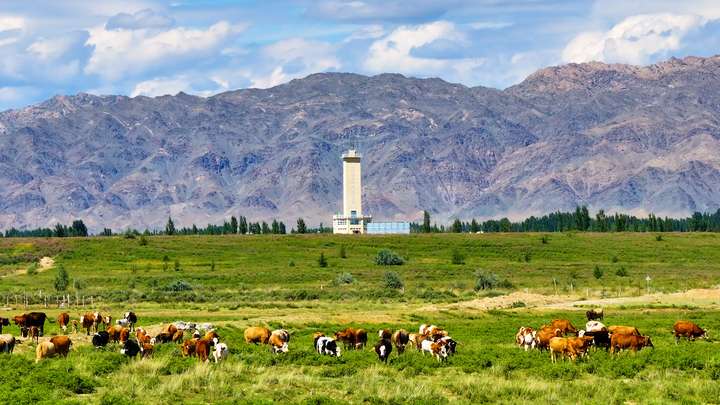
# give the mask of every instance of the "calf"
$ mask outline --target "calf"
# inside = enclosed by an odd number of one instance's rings
[[[181,351],[183,356],[186,357],[193,356],[195,353],[195,349],[197,340],[193,339],[189,339],[191,340],[185,340],[181,346]]]
[[[575,356],[579,357],[583,357],[587,355],[587,352],[594,339],[590,336],[582,336],[578,337],[572,337],[568,338],[569,349],[573,352]]]
[[[136,357],[141,350],[139,345],[136,340],[128,339],[124,343],[120,351],[120,353],[124,355],[132,358]]]
[[[141,356],[143,359],[152,356],[154,349],[154,345],[153,345],[149,343],[142,342],[138,342],[140,347]]]
[[[612,333],[610,353],[613,354],[618,351],[629,349],[635,352],[645,347],[655,348],[649,336],[642,336],[619,334]]]
[[[389,329],[382,329],[378,330],[378,335],[380,339],[391,339],[392,337],[392,331]]]
[[[58,315],[57,319],[57,323],[64,333],[67,333],[67,328],[70,322],[70,316],[68,313],[64,312]]]
[[[405,348],[409,343],[409,335],[407,331],[403,329],[400,329],[393,334],[391,340],[394,344],[397,349],[399,355],[404,352]]]
[[[67,357],[69,351],[72,347],[72,341],[66,336],[53,336],[50,340],[41,342],[36,346],[36,363],[45,358],[56,356],[60,356]]]
[[[226,344],[224,343],[220,343],[217,341],[215,341],[215,346],[213,352],[213,358],[216,364],[220,361],[223,360],[227,359],[229,355],[229,350]]]
[[[335,339],[327,337],[321,334],[322,335],[315,334],[314,343],[315,349],[319,354],[324,355],[334,356],[340,358],[341,354],[340,348],[338,347]]]
[[[177,343],[182,342],[184,338],[184,331],[182,330],[178,330],[173,335],[171,340],[173,341],[171,342]]]
[[[150,343],[151,339],[149,335],[147,333],[143,328],[137,328],[135,331],[136,338],[139,343]]]
[[[86,334],[89,336],[90,335],[90,331],[93,327],[95,322],[95,315],[92,313],[87,313],[85,314],[80,316],[79,320],[79,324],[81,328],[86,330]]]
[[[553,337],[549,343],[549,348],[552,362],[556,363],[557,356],[559,355],[563,358],[568,357],[574,361],[576,357],[576,355],[571,346],[568,338],[560,337]]]
[[[435,357],[438,361],[442,361],[446,360],[448,356],[447,349],[445,345],[439,342],[434,342],[427,340],[423,340],[421,344],[421,349],[423,353],[431,353],[433,357]]]
[[[548,327],[543,327],[537,332],[536,337],[536,347],[540,349],[541,351],[549,349],[550,340],[555,337],[559,337],[562,336],[562,332],[560,329]]]
[[[526,351],[530,349],[534,349],[537,344],[536,335],[537,337],[537,331],[530,327],[521,327],[516,335],[516,343]]]
[[[638,329],[636,327],[628,326],[621,326],[613,325],[607,328],[609,332],[614,335],[625,335],[642,336]]]
[[[287,353],[289,349],[288,347],[288,343],[290,339],[290,333],[286,330],[280,329],[272,332],[272,333],[269,339],[269,343],[274,354],[281,353]]]
[[[209,359],[210,351],[210,347],[215,343],[204,338],[203,338],[196,341],[195,346],[195,353],[198,358],[200,362],[207,362]]]
[[[114,325],[105,331],[108,335],[109,342],[110,341],[116,343],[120,342],[120,336],[121,332],[123,329],[123,327],[119,325]]]
[[[128,328],[123,328],[125,327],[121,328],[119,335],[119,341],[121,344],[128,341],[130,337],[130,332]]]
[[[10,334],[2,334],[0,337],[0,353],[5,353],[12,354],[16,343],[14,336]]]
[[[392,351],[392,344],[390,339],[385,338],[381,338],[374,346],[375,351],[378,356],[379,360],[387,364],[390,355]]]
[[[36,326],[30,326],[28,329],[28,337],[32,340],[30,341],[35,341],[36,344],[39,343],[39,339],[40,333],[39,328]]]
[[[92,345],[97,348],[104,347],[109,343],[111,339],[110,335],[108,331],[102,331],[95,333],[92,338]]]
[[[602,308],[598,308],[596,309],[591,309],[586,312],[586,316],[588,321],[596,320],[598,319],[603,320],[604,318],[604,313]]]
[[[560,329],[563,335],[572,334],[577,336],[578,330],[569,320],[565,319],[556,319],[551,322],[550,327],[554,329]]]
[[[271,332],[268,328],[262,327],[248,327],[244,332],[244,339],[246,343],[261,344],[267,344],[270,338]]]
[[[123,318],[121,319],[124,324],[123,326],[125,326],[129,327],[130,331],[134,331],[134,327],[138,320],[136,315],[133,311],[129,311],[125,313]]]
[[[707,334],[705,330],[704,330],[694,323],[689,321],[677,321],[673,327],[673,332],[675,339],[675,343],[678,344],[681,337],[684,337],[688,340],[695,340],[696,338],[707,339]]]
[[[445,336],[441,338],[436,341],[446,346],[446,349],[449,357],[456,353],[457,341],[456,341],[449,336]]]

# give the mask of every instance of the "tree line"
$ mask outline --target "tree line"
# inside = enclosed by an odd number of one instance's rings
[[[554,232],[577,231],[606,232],[720,232],[720,209],[713,213],[694,212],[690,217],[682,218],[659,217],[651,213],[646,218],[622,213],[606,214],[604,210],[599,210],[593,217],[586,206],[578,206],[574,212],[564,212],[558,211],[539,217],[531,216],[519,222],[513,222],[507,218],[487,220],[480,222],[475,219],[465,222],[459,219],[455,219],[450,226],[431,224],[429,212],[425,211],[422,224],[411,223],[411,232],[420,233],[449,232],[457,233],[466,232]]]

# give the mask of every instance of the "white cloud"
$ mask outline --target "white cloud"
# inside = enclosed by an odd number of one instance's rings
[[[448,59],[413,56],[412,52],[437,41],[447,41],[461,44],[466,41],[465,36],[455,28],[454,24],[446,21],[438,21],[431,23],[415,26],[403,26],[396,29],[386,36],[374,42],[370,47],[367,59],[364,64],[365,69],[375,73],[388,72],[394,72],[423,75],[440,75],[456,80],[462,78],[467,78],[472,75],[472,71],[483,64],[483,60],[479,58],[460,58]]]
[[[346,43],[357,40],[376,39],[381,37],[385,35],[385,31],[382,25],[376,24],[365,26],[355,31],[342,42]]]
[[[682,39],[691,31],[701,27],[708,22],[705,18],[695,15],[662,14],[647,14],[628,17],[614,26],[608,32],[594,31],[582,32],[570,41],[562,53],[562,59],[566,62],[586,62],[591,61],[614,62],[636,64],[647,64],[655,57],[665,57],[669,53],[682,48]]]
[[[274,43],[265,47],[260,52],[264,63],[274,67],[270,72],[252,75],[250,79],[252,88],[265,88],[272,87],[298,77],[303,77],[313,73],[335,70],[341,68],[341,63],[335,54],[336,47],[328,43],[317,41],[310,41],[300,38],[292,38]]]
[[[18,41],[21,37],[22,33],[26,26],[26,22],[23,18],[14,16],[0,16],[0,47],[12,44]]]
[[[180,27],[160,32],[145,29],[133,30],[107,30],[103,28],[95,28],[90,30],[89,44],[94,46],[95,50],[84,71],[89,74],[96,74],[106,79],[111,80],[163,67],[170,67],[182,61],[195,60],[201,60],[221,50],[229,39],[246,28],[242,25],[232,25],[225,21],[221,21],[205,29],[192,29]]]
[[[473,22],[468,24],[469,27],[475,30],[490,30],[506,28],[515,25],[510,22],[505,22],[483,21]]]
[[[158,13],[151,9],[143,9],[133,14],[125,13],[120,13],[110,18],[106,24],[106,29],[110,30],[115,29],[129,29],[131,30],[149,28],[154,28],[158,29],[171,27],[174,23],[174,19],[164,14]]]

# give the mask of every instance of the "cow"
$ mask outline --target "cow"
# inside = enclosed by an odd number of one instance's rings
[[[367,341],[367,331],[363,329],[346,328],[345,330],[341,331],[335,333],[335,339],[341,341],[345,345],[346,349],[362,349],[366,345]]]
[[[530,349],[534,349],[537,344],[536,335],[537,337],[537,331],[530,327],[521,327],[516,335],[516,343],[526,351]]]
[[[387,364],[390,355],[392,351],[392,343],[390,339],[385,338],[381,338],[374,346],[375,351],[378,356],[379,360]]]
[[[130,332],[128,328],[123,328],[125,327],[121,328],[119,335],[119,342],[122,344],[128,341],[130,337]]]
[[[35,341],[36,344],[39,343],[39,339],[40,333],[39,328],[36,326],[29,326],[31,327],[27,328],[28,332],[28,337],[32,340],[30,341]]]
[[[628,326],[621,326],[613,325],[608,327],[608,331],[613,335],[625,335],[642,336],[638,329],[636,327]]]
[[[409,344],[413,344],[415,346],[416,350],[420,351],[421,349],[421,345],[422,339],[423,341],[422,335],[414,333],[410,333],[408,337],[409,343]]]
[[[588,332],[603,331],[607,331],[607,330],[606,326],[602,323],[598,321],[592,320],[594,321],[588,321],[585,326],[585,331]]]
[[[28,328],[32,326],[36,326],[39,330],[40,336],[44,336],[44,324],[47,317],[45,313],[39,312],[30,312],[13,318],[15,325],[22,329],[23,327]]]
[[[203,338],[195,341],[195,353],[198,358],[200,362],[205,362],[209,361],[209,357],[211,349],[210,348],[214,345],[213,341]]]
[[[392,335],[391,340],[394,344],[397,349],[398,354],[402,354],[409,342],[409,335],[407,331],[403,329],[398,330]]]
[[[570,349],[575,355],[579,357],[583,357],[587,355],[587,351],[592,344],[594,340],[594,338],[590,336],[581,336],[577,337],[568,337],[568,344]]]
[[[153,355],[154,349],[154,345],[151,344],[146,342],[138,342],[139,348],[140,346],[141,358],[145,359]]]
[[[169,324],[169,325],[164,326],[161,331],[161,333],[165,333],[169,335],[169,336],[173,336],[178,330],[177,326],[173,324]]]
[[[681,337],[685,337],[688,341],[697,339],[695,338],[707,339],[707,332],[694,323],[689,321],[681,321],[676,322],[673,326],[673,332],[675,339],[675,343],[678,344]]]
[[[279,329],[272,332],[268,342],[270,343],[272,352],[276,354],[281,353],[287,353],[289,349],[288,347],[288,343],[290,339],[290,335],[288,331],[283,329]]]
[[[135,313],[131,311],[129,311],[124,314],[123,318],[119,319],[117,322],[119,325],[124,326],[129,328],[131,332],[135,330],[135,325],[137,322],[137,317]]]
[[[315,333],[314,336],[314,345],[315,349],[319,354],[324,355],[334,356],[339,358],[341,356],[341,352],[340,347],[337,346],[337,341],[322,334]]]
[[[549,349],[550,340],[555,337],[559,337],[562,336],[562,331],[558,328],[553,329],[553,328],[545,326],[538,331],[536,335],[536,347],[540,349],[541,351]]]
[[[93,313],[84,313],[86,314],[80,316],[79,320],[79,324],[81,328],[86,330],[86,333],[89,337],[91,329],[93,329],[95,322],[95,314]]]
[[[97,348],[104,347],[109,343],[111,339],[110,335],[108,331],[101,331],[94,334],[91,341],[92,341],[92,345]]]
[[[554,329],[560,329],[563,335],[572,334],[577,336],[578,329],[574,327],[570,321],[566,319],[556,319],[551,322],[550,327]]]
[[[434,357],[439,361],[445,361],[448,356],[447,349],[445,345],[439,342],[434,342],[427,340],[423,340],[421,344],[421,349],[422,353],[431,353],[433,357]]]
[[[0,317],[0,334],[2,334],[2,330],[4,326],[8,326],[10,325],[9,320],[10,319],[6,318]]]
[[[151,342],[154,346],[154,344],[158,344],[169,343],[173,341],[174,333],[165,332],[161,332],[153,338],[152,337]],[[177,333],[177,331],[174,332]]]
[[[182,330],[177,330],[173,335],[171,340],[173,341],[171,342],[177,343],[182,342],[184,338],[184,331]]]
[[[67,328],[70,322],[70,316],[68,313],[64,312],[58,315],[57,319],[57,323],[63,332],[63,333],[67,333]]]
[[[602,308],[598,308],[596,309],[591,309],[587,311],[586,312],[586,316],[588,321],[598,320],[603,320],[604,318],[604,312]]]
[[[611,337],[611,342],[610,353],[613,354],[618,351],[629,349],[635,352],[645,347],[655,348],[649,336],[641,336],[625,334],[619,334],[613,333]]]
[[[0,353],[5,353],[12,354],[16,343],[14,336],[10,334],[2,334],[0,337]]]
[[[381,329],[379,330],[378,331],[378,335],[380,339],[386,339],[390,340],[392,337],[392,331],[389,329]]]
[[[458,343],[458,342],[453,339],[449,336],[445,336],[441,338],[436,341],[446,346],[446,349],[449,357],[455,354]]]
[[[151,342],[151,338],[143,328],[137,328],[135,331],[136,338],[139,343],[149,343]]]
[[[120,353],[126,356],[133,358],[137,356],[141,352],[138,342],[132,339],[127,339],[124,343],[120,351]]]
[[[248,327],[244,332],[244,339],[246,343],[261,344],[267,344],[270,338],[271,332],[268,328],[262,327]]]
[[[607,351],[610,347],[611,342],[610,335],[607,329],[603,330],[597,331],[581,331],[583,337],[593,337],[593,345],[598,348],[603,348]]]
[[[93,325],[92,325],[94,332],[98,332],[99,330],[99,326],[104,323],[104,318],[100,312],[95,312],[91,314],[93,319]]]
[[[197,340],[193,339],[188,339],[190,340],[185,340],[181,346],[181,351],[183,356],[186,357],[193,356],[195,353],[195,349]]]
[[[108,335],[109,341],[116,343],[119,343],[120,339],[120,334],[123,328],[122,326],[118,325],[114,325],[105,331]]]
[[[222,360],[226,360],[229,355],[229,351],[228,346],[224,343],[220,343],[216,337],[215,342],[215,346],[213,352],[213,358],[216,364]]]
[[[577,357],[571,346],[569,342],[569,338],[561,337],[553,337],[549,343],[549,347],[551,358],[552,363],[556,363],[557,356],[559,355],[563,358],[568,357],[573,361]]]
[[[41,342],[36,346],[36,363],[40,362],[42,359],[55,356],[62,356],[66,358],[72,346],[72,341],[66,336],[53,336],[50,340]]]

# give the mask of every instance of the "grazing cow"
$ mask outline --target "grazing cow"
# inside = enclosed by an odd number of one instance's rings
[[[595,331],[584,331],[586,332],[581,331],[583,337],[592,337],[593,341],[593,345],[598,348],[603,348],[607,351],[610,347],[611,342],[609,333],[606,328],[605,330]]]
[[[366,345],[367,341],[367,331],[363,329],[346,328],[345,330],[341,331],[335,333],[335,339],[341,341],[345,345],[346,349],[362,349]]]
[[[2,330],[4,326],[9,326],[9,320],[8,318],[4,318],[0,317],[0,334],[2,334]]]
[[[649,336],[641,336],[625,334],[619,334],[613,333],[611,337],[611,342],[610,353],[612,354],[618,351],[629,349],[636,352],[644,347],[648,347],[655,348]]]
[[[203,338],[196,341],[195,346],[195,353],[198,358],[201,362],[207,362],[209,359],[210,351],[211,351],[210,347],[214,345],[213,341]]]
[[[272,352],[276,354],[281,353],[287,353],[289,349],[288,347],[288,343],[290,339],[290,335],[288,331],[283,329],[279,329],[272,332],[268,342],[271,346]]]
[[[603,320],[604,318],[604,312],[602,308],[598,308],[596,309],[591,309],[586,312],[586,316],[588,321],[599,320],[597,319]]]
[[[123,328],[125,327],[121,328],[119,335],[119,341],[121,344],[128,341],[130,337],[130,332],[128,328]]]
[[[109,337],[109,341],[116,343],[120,342],[120,334],[123,328],[122,326],[118,325],[114,325],[106,330],[105,332],[107,333]]]
[[[173,341],[174,334],[172,334],[168,332],[161,332],[152,339],[151,338],[151,343],[154,344],[158,344],[169,343]]]
[[[137,322],[137,317],[135,313],[131,311],[127,311],[129,312],[126,312],[121,320],[118,320],[119,323],[121,321],[125,324],[121,326],[124,326],[129,327],[130,331],[134,331],[134,327]]]
[[[433,357],[435,357],[438,361],[442,361],[446,360],[448,356],[447,349],[445,345],[439,342],[434,342],[427,340],[423,340],[421,344],[421,349],[423,354],[426,353],[431,353]]]
[[[248,327],[244,332],[244,339],[246,343],[261,344],[267,344],[270,338],[271,332],[268,328],[262,327]]]
[[[549,349],[550,340],[555,337],[559,337],[562,336],[562,331],[557,328],[553,328],[545,326],[538,331],[536,335],[536,347],[540,349],[541,351]]]
[[[195,353],[195,349],[197,340],[193,339],[189,339],[191,340],[185,340],[181,346],[181,351],[184,357],[186,357],[193,356]]]
[[[175,332],[175,333],[172,337],[172,342],[177,343],[182,342],[184,338],[184,332],[183,330],[179,330]]]
[[[554,329],[560,329],[563,335],[572,334],[577,336],[578,329],[574,327],[570,321],[566,319],[556,319],[551,322],[550,327]]]
[[[696,338],[707,339],[707,332],[694,323],[689,321],[677,321],[673,327],[673,332],[675,339],[677,345],[681,337],[685,337],[687,340],[695,340]]]
[[[15,324],[20,328],[28,328],[34,326],[39,328],[40,336],[44,336],[44,324],[47,317],[45,313],[39,312],[30,312],[13,318]]]
[[[392,337],[392,331],[389,329],[382,329],[378,330],[378,335],[380,339],[391,339]]]
[[[550,339],[549,346],[551,358],[552,363],[556,363],[557,356],[559,355],[563,358],[568,357],[574,361],[576,357],[576,354],[569,343],[569,339],[562,337],[554,337]]]
[[[409,344],[413,344],[418,351],[422,350],[421,349],[421,343],[423,339],[422,335],[413,333],[410,333],[408,338],[409,342]]]
[[[135,331],[137,341],[140,343],[149,343],[151,342],[151,338],[143,328],[137,328]]]
[[[28,333],[28,337],[36,342],[36,344],[39,343],[39,339],[40,333],[39,328],[35,326],[29,326],[31,327],[27,328]]]
[[[449,357],[455,354],[458,343],[453,339],[449,336],[445,336],[441,338],[436,341],[446,346],[446,349]]]
[[[67,333],[67,328],[70,322],[70,316],[68,313],[64,312],[58,315],[57,319],[57,323],[64,333]]]
[[[92,345],[97,348],[104,347],[109,343],[111,338],[109,332],[107,331],[102,331],[95,333],[92,338]]]
[[[580,336],[578,337],[572,337],[568,338],[568,344],[569,348],[575,355],[579,357],[583,357],[587,355],[587,351],[594,341],[593,337],[589,336]]]
[[[588,332],[603,331],[607,331],[607,330],[606,326],[602,323],[598,321],[588,321],[585,326],[585,331]]]
[[[530,327],[521,327],[516,335],[516,343],[527,351],[536,347],[537,343],[536,337],[537,335],[537,331]]]
[[[335,339],[327,337],[322,334],[315,333],[314,336],[314,345],[315,349],[319,354],[324,355],[334,356],[339,358],[341,356],[341,352],[340,347],[337,346],[337,342]]]
[[[36,346],[36,363],[45,358],[56,356],[62,356],[66,358],[72,346],[72,341],[66,336],[53,336],[50,340],[41,342]]]
[[[409,337],[410,337],[407,331],[403,329],[400,329],[393,334],[391,340],[394,344],[397,349],[399,355],[404,352],[405,348],[410,342]]]
[[[609,332],[614,335],[625,335],[642,336],[638,329],[636,327],[628,326],[620,326],[614,325],[607,328]]]
[[[161,331],[161,333],[163,333],[167,334],[172,337],[178,330],[178,329],[174,324],[170,324],[168,325],[163,327]]]
[[[0,337],[0,353],[5,353],[12,354],[16,343],[14,336],[10,334],[2,334]]]
[[[85,329],[88,336],[90,335],[90,330],[94,327],[95,319],[95,315],[92,313],[87,313],[85,314],[80,316],[79,323],[82,329]]]
[[[154,349],[154,345],[153,345],[149,343],[139,342],[140,350],[142,359],[143,358],[147,358],[151,356],[152,356]]]
[[[99,330],[99,326],[104,323],[104,318],[100,312],[94,312],[93,314],[92,312],[93,322],[93,328],[94,332],[98,332]]]
[[[220,361],[223,360],[227,359],[229,355],[229,351],[228,347],[225,343],[221,343],[215,339],[215,347],[213,351],[213,358],[216,364]]]
[[[125,341],[120,352],[122,354],[132,358],[136,357],[140,351],[140,347],[136,340],[128,339],[129,340]]]
[[[378,356],[379,360],[387,364],[390,355],[392,351],[392,343],[390,339],[385,338],[381,338],[374,346],[375,351]]]

